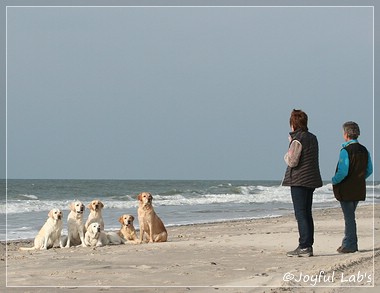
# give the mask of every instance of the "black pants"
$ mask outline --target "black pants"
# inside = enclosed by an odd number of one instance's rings
[[[313,196],[314,188],[298,187],[291,186],[291,191],[292,199],[296,220],[297,220],[299,235],[299,247],[302,248],[312,247],[314,240],[314,224],[312,214],[312,208]]]

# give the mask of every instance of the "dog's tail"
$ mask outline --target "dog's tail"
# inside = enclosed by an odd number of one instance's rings
[[[20,247],[19,250],[24,251],[36,250],[36,248],[34,247]]]

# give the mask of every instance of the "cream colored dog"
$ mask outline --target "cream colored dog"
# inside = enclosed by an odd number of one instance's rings
[[[121,224],[121,228],[118,232],[118,235],[127,242],[128,241],[133,243],[137,243],[139,241],[138,240],[135,229],[133,224],[134,218],[132,215],[125,214],[121,216],[120,215],[119,221]]]
[[[79,201],[73,201],[69,206],[71,211],[70,212],[67,219],[67,225],[68,233],[66,245],[65,247],[67,248],[71,246],[76,246],[81,245],[86,248],[84,241],[85,228],[84,226],[83,215],[85,208],[84,204]]]
[[[89,225],[94,222],[96,222],[100,224],[101,230],[104,230],[104,223],[102,215],[102,210],[104,206],[102,202],[99,200],[93,200],[88,206],[89,210],[90,208],[90,213],[87,220],[85,224],[85,229],[87,230]]]
[[[143,192],[138,195],[139,204],[138,211],[138,217],[140,229],[140,237],[139,239],[140,243],[143,243],[144,234],[149,242],[163,242],[167,241],[167,232],[165,227],[163,223],[160,218],[156,214],[152,205],[152,201],[153,199],[152,195],[148,192]]]
[[[89,225],[87,230],[85,234],[85,238],[84,241],[87,247],[88,246],[95,247],[93,246],[99,247],[104,246],[110,244],[122,244],[125,242],[121,238],[116,232],[112,232],[106,233],[105,232],[101,230],[101,226],[99,223],[95,222]]]
[[[42,227],[37,235],[34,240],[34,246],[29,248],[27,247],[20,247],[20,250],[38,250],[36,249],[45,250],[53,247],[57,242],[61,240],[62,222],[62,214],[61,210],[57,209],[52,209],[48,214],[48,218],[45,223]],[[60,247],[63,247],[62,243],[60,241]]]

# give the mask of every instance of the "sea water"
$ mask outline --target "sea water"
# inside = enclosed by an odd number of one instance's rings
[[[276,217],[293,212],[289,187],[282,187],[280,181],[241,181],[227,180],[221,181],[199,180],[50,180],[1,180],[0,207],[0,240],[33,239],[46,220],[49,210],[56,208],[63,210],[63,234],[67,233],[67,227],[66,222],[70,203],[75,200],[81,200],[86,206],[84,219],[87,219],[89,212],[87,205],[94,199],[100,199],[104,204],[103,215],[106,231],[118,230],[121,226],[117,219],[124,214],[130,214],[135,216],[134,226],[138,229],[137,211],[138,203],[137,197],[140,192],[147,191],[153,195],[153,203],[155,210],[166,226],[184,225],[247,219],[253,219],[269,217]],[[333,196],[331,183],[327,183],[322,187],[315,190],[313,208],[331,208],[340,206]],[[380,201],[380,182],[367,182],[367,201],[361,204],[372,204]]]

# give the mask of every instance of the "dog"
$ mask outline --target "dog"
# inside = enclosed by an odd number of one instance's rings
[[[138,240],[135,229],[133,224],[134,218],[132,215],[125,214],[119,217],[119,222],[121,223],[121,227],[119,231],[118,230],[118,235],[126,242],[128,241],[133,243],[137,243],[139,241]]]
[[[68,232],[66,245],[65,247],[67,248],[71,246],[77,246],[81,245],[82,247],[86,247],[84,240],[85,229],[83,219],[83,215],[85,208],[84,204],[80,201],[73,201],[69,206],[70,210],[71,210],[68,216],[67,221],[67,228]]]
[[[93,246],[100,247],[111,244],[124,244],[124,240],[115,232],[111,232],[107,233],[101,230],[101,225],[96,222],[92,222],[88,227],[87,232],[86,230],[84,241],[86,246],[95,247]]]
[[[102,210],[104,206],[102,202],[99,200],[93,200],[88,206],[89,210],[90,208],[90,213],[87,220],[85,224],[85,229],[87,230],[89,225],[94,222],[96,222],[100,224],[101,230],[105,231],[104,230],[104,223],[102,215]]]
[[[45,223],[40,230],[34,240],[34,247],[20,247],[20,250],[35,250],[39,249],[42,250],[46,250],[52,248],[58,240],[60,243],[60,247],[63,247],[61,240],[62,225],[62,217],[63,215],[60,209],[55,209],[51,210],[48,214],[48,218]]]
[[[149,242],[163,242],[167,241],[168,234],[166,229],[163,223],[160,218],[156,214],[152,205],[152,201],[153,199],[152,195],[148,192],[143,192],[138,195],[139,206],[138,209],[138,219],[140,228],[140,232],[139,243],[143,243],[144,234]]]

